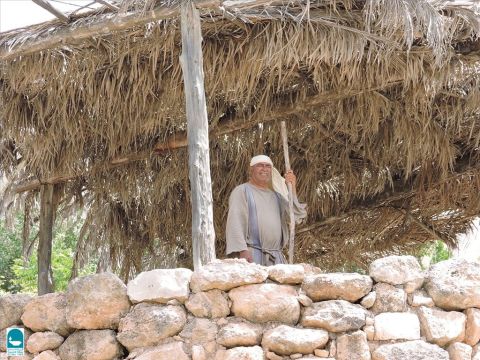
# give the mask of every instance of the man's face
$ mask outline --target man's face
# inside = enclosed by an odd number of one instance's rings
[[[256,183],[260,184],[264,186],[268,185],[271,181],[272,173],[272,167],[270,164],[266,163],[259,163],[251,167],[251,178],[254,183]]]

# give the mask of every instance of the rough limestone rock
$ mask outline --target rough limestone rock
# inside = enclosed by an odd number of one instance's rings
[[[301,320],[301,325],[307,327],[321,328],[333,332],[341,332],[357,330],[363,327],[366,321],[366,310],[359,306],[343,300],[329,300],[331,301],[326,301],[315,303],[304,311]]]
[[[407,304],[407,295],[405,291],[392,285],[385,283],[377,283],[374,288],[376,295],[376,299],[374,305],[369,309],[375,314],[387,312],[402,312],[406,310]]]
[[[72,327],[76,329],[117,329],[120,319],[130,310],[130,302],[127,295],[127,287],[123,283],[116,275],[109,273],[101,273],[74,279],[69,283],[67,293],[67,307],[66,311],[67,323]]]
[[[10,294],[6,295],[0,296],[0,330],[7,328],[14,325],[21,324],[21,317],[24,311],[26,304],[33,298],[29,295],[23,294]]]
[[[455,342],[448,347],[447,350],[450,357],[450,360],[471,360],[472,356],[472,347],[469,345],[459,342]]]
[[[413,307],[425,306],[430,307],[434,307],[435,305],[432,298],[423,290],[417,290],[412,293],[408,294],[407,299],[408,304],[412,306]]]
[[[114,360],[122,355],[122,349],[115,336],[115,332],[111,330],[81,330],[83,331],[78,331],[69,336],[59,348],[59,354],[62,360]]]
[[[61,360],[59,356],[54,353],[53,351],[49,350],[48,350],[40,353],[32,359],[35,360]]]
[[[416,258],[412,256],[394,256],[396,255],[375,260],[371,263],[369,269],[369,275],[377,282],[382,282],[394,285],[405,285],[405,290],[409,293],[422,287],[424,280],[424,275],[420,265]]]
[[[425,288],[437,306],[447,310],[452,310],[465,309],[473,307],[480,308],[480,262],[469,261],[464,259],[452,259],[437,263],[430,268],[427,274]]]
[[[67,336],[72,330],[68,324],[66,318],[66,297],[64,293],[51,293],[33,298],[25,307],[22,317],[22,322],[29,328],[36,332],[49,331],[55,332],[63,336]]]
[[[372,307],[376,300],[376,292],[374,291],[372,291],[363,298],[360,303],[364,308],[369,309]]]
[[[477,344],[477,345],[473,347],[472,358],[471,360],[480,360],[480,344]]]
[[[53,350],[59,347],[63,342],[64,338],[58,334],[54,332],[36,332],[30,336],[26,343],[26,347],[29,352],[33,354],[44,352],[47,350]]]
[[[190,291],[189,284],[192,274],[191,270],[183,268],[175,269],[158,269],[141,273],[127,284],[127,293],[132,303],[146,302],[165,303],[171,300],[175,299],[182,303],[188,298]]]
[[[292,286],[286,285],[272,284],[259,284],[242,286],[231,290],[228,294],[232,301],[232,311],[235,316],[242,317],[250,321],[258,323],[263,323],[271,321],[276,321],[293,325],[297,323],[300,315],[300,305],[297,299],[297,291]]]
[[[186,322],[186,313],[182,306],[149,304],[147,303],[142,303],[135,306],[131,312],[121,319],[119,326],[117,338],[119,342],[123,345],[130,351],[134,348],[158,345],[159,341],[168,337],[178,334],[183,328]]]
[[[425,307],[419,307],[417,312],[421,325],[422,333],[430,343],[434,343],[442,347],[457,341],[463,341],[465,334],[466,315],[462,313],[453,311],[449,312]]]
[[[192,294],[185,303],[186,308],[196,317],[218,318],[227,317],[230,313],[230,308],[229,303],[227,299],[227,295],[220,290],[215,289],[208,291],[204,292],[200,292]]]
[[[336,360],[370,360],[371,358],[370,351],[368,345],[366,334],[362,331],[357,331],[350,334],[346,334],[340,335],[337,339],[337,351]]]
[[[219,344],[228,348],[234,347],[259,345],[262,339],[263,327],[259,324],[255,324],[244,320],[240,319],[231,320],[219,329],[217,337],[217,341]]]
[[[266,331],[263,337],[262,343],[262,347],[277,354],[288,355],[297,353],[306,354],[311,354],[317,348],[323,348],[329,340],[328,332],[323,330],[315,329],[301,329],[283,325],[281,325],[273,329]]]
[[[254,346],[252,347],[238,347],[234,348],[224,351],[219,352],[215,358],[215,360],[265,360],[263,349],[259,346]]]
[[[297,264],[279,264],[268,267],[268,277],[273,280],[279,283],[284,284],[300,284],[303,282],[305,275],[304,266]]]
[[[392,344],[380,345],[372,354],[372,360],[449,360],[448,352],[436,345],[425,342],[421,340],[417,340],[415,341],[411,341]]]
[[[342,299],[352,302],[359,300],[370,292],[372,288],[372,279],[368,276],[355,273],[331,273],[329,274],[322,274],[306,276],[302,285],[302,288],[309,297],[315,301]]]
[[[416,314],[412,313],[383,313],[375,316],[374,325],[375,331],[374,340],[415,340],[420,339],[420,323]]]
[[[213,321],[209,319],[201,318],[190,318],[184,328],[179,335],[181,338],[185,339],[190,343],[194,345],[204,345],[209,343],[215,341],[218,331],[218,325]]]
[[[142,360],[190,360],[190,358],[187,354],[184,348],[183,342],[179,341],[173,341],[175,342],[166,343],[158,346],[152,347],[142,348],[136,349],[130,353],[127,359]]]
[[[0,352],[6,352],[6,333],[7,329],[6,328],[2,330],[0,330]],[[28,341],[29,337],[33,334],[31,330],[27,328],[24,327],[24,343],[26,344]]]
[[[190,288],[194,292],[206,291],[216,289],[227,291],[233,288],[244,285],[262,283],[267,279],[268,273],[265,267],[253,263],[249,263],[244,259],[227,259],[223,260],[217,260],[204,266],[200,270],[196,270],[191,277]]]
[[[466,323],[466,329],[465,338],[464,342],[469,345],[473,346],[480,341],[480,309],[474,308],[468,308],[465,312],[467,318]]]

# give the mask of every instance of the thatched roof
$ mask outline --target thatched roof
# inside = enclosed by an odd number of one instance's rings
[[[224,229],[230,190],[247,178],[248,159],[254,154],[267,153],[283,169],[279,121],[287,120],[292,166],[299,178],[298,195],[309,204],[308,220],[297,232],[296,262],[304,261],[327,267],[365,264],[371,257],[415,249],[421,243],[440,238],[454,245],[456,234],[464,232],[480,209],[480,175],[479,8],[469,1],[388,0],[296,1],[248,1],[201,2],[205,82],[210,128],[211,164],[218,257],[223,257]],[[41,182],[56,182],[63,193],[60,209],[74,201],[84,201],[88,211],[85,241],[80,241],[80,251],[109,246],[112,264],[121,264],[124,276],[152,266],[175,266],[190,259],[191,218],[185,133],[186,125],[182,75],[179,59],[181,45],[178,3],[145,0],[125,2],[117,14],[107,7],[73,19],[66,25],[59,20],[0,35],[0,94],[1,170],[13,181],[10,189],[30,205]],[[111,29],[106,25],[129,18],[154,16],[157,21]]]

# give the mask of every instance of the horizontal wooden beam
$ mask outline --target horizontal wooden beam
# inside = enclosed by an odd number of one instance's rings
[[[86,39],[110,34],[116,32],[130,29],[137,26],[141,26],[151,22],[180,17],[180,8],[177,4],[170,6],[160,6],[152,10],[143,12],[136,11],[125,13],[112,13],[108,15],[96,15],[101,18],[96,22],[78,26],[66,26],[53,33],[50,33],[43,37],[35,37],[11,48],[5,45],[0,49],[0,60],[9,60],[19,56],[27,55],[49,49],[68,44],[77,44]],[[195,3],[196,8],[200,10],[212,10],[221,13],[227,11],[234,13],[242,9],[248,9],[267,5],[282,4],[284,1],[260,0],[237,1],[227,0],[197,0]]]
[[[210,131],[209,135],[210,139],[227,134],[251,128],[261,122],[267,123],[283,119],[300,112],[308,110],[315,106],[361,94],[367,92],[375,91],[399,84],[402,80],[393,80],[383,85],[367,89],[352,90],[344,93],[332,92],[327,92],[311,96],[292,104],[276,107],[275,110],[269,113],[255,113],[247,119],[233,117],[227,120],[221,125]],[[187,147],[187,136],[185,131],[180,131],[170,136],[166,141],[163,141],[154,146],[153,151],[145,151],[128,154],[114,159],[107,163],[102,163],[95,166],[91,170],[76,174],[55,176],[41,180],[35,180],[26,184],[20,185],[15,188],[15,193],[20,193],[37,189],[42,184],[54,184],[68,181],[102,169],[110,169],[124,165],[132,162],[144,160],[155,154],[159,155],[171,151]]]

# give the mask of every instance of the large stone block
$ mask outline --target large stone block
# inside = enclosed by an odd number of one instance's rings
[[[304,310],[301,320],[301,326],[320,328],[333,332],[343,332],[357,330],[363,327],[366,321],[366,310],[358,305],[352,304],[344,300],[332,300],[315,303]]]
[[[465,334],[466,317],[463,313],[452,311],[448,312],[426,307],[418,307],[417,313],[420,320],[422,333],[430,343],[434,343],[442,347],[457,341],[463,341]]]
[[[465,338],[464,342],[469,345],[473,346],[480,341],[480,309],[474,308],[470,308],[465,311],[466,317],[466,329]]]
[[[409,293],[421,287],[424,281],[424,275],[420,266],[416,258],[412,256],[399,256],[393,255],[373,261],[370,265],[369,270],[369,275],[377,282],[382,282],[394,285],[404,285],[407,292]]]
[[[185,303],[186,308],[196,317],[201,317],[214,318],[227,317],[230,313],[230,306],[225,293],[220,290],[216,289],[204,292],[200,292],[192,294]]]
[[[238,287],[243,285],[263,283],[268,278],[268,273],[265,267],[253,263],[249,263],[244,259],[226,259],[224,260],[217,260],[204,266],[199,270],[194,271],[190,283],[191,290],[194,292],[206,291],[216,289],[227,291],[233,288]]]
[[[64,338],[58,334],[54,332],[36,332],[30,336],[26,344],[27,349],[30,353],[35,354],[49,350],[53,350],[59,347],[63,342]]]
[[[234,347],[259,345],[262,339],[263,329],[262,325],[249,322],[238,318],[229,319],[228,323],[220,328],[217,337],[217,341],[219,344],[228,348]]]
[[[190,360],[190,358],[185,350],[183,342],[178,341],[174,341],[153,347],[141,348],[133,350],[129,355],[127,359],[132,360]]]
[[[420,339],[420,323],[416,314],[410,313],[383,313],[375,316],[374,325],[375,330],[374,339],[377,340],[415,340]]]
[[[63,336],[67,336],[72,330],[70,326],[68,325],[66,317],[66,307],[67,303],[65,294],[61,293],[52,293],[40,296],[39,296],[32,299],[25,307],[22,317],[22,322],[29,328],[36,332],[49,331],[55,332]]]
[[[161,305],[142,303],[135,306],[131,312],[121,319],[119,326],[117,338],[119,342],[123,345],[130,351],[135,348],[158,345],[161,340],[179,333],[183,328],[186,322],[186,313],[182,306],[166,305]]]
[[[332,273],[328,274],[319,274],[306,276],[301,287],[309,297],[315,301],[343,299],[352,302],[359,300],[370,292],[372,288],[372,279],[368,276],[355,273]]]
[[[304,266],[297,264],[279,264],[267,267],[268,273],[268,277],[273,280],[279,283],[284,284],[299,284],[303,282],[305,275]]]
[[[76,329],[117,329],[120,318],[124,316],[129,310],[131,305],[127,295],[127,287],[116,275],[109,273],[102,273],[74,279],[68,286],[68,290],[66,294],[67,300],[66,316],[68,325]]]
[[[449,355],[447,351],[436,345],[419,340],[405,342],[378,346],[372,354],[372,360],[449,360]]]
[[[374,288],[376,295],[376,299],[374,305],[369,309],[373,312],[377,314],[387,312],[402,312],[406,310],[407,304],[407,295],[405,291],[392,285],[385,283],[377,283]]]
[[[263,350],[260,346],[255,346],[251,347],[236,347],[225,351],[225,350],[217,352],[216,357],[215,355],[215,360],[264,360],[265,358]]]
[[[270,284],[256,284],[243,286],[233,289],[228,293],[232,301],[232,311],[235,315],[257,323],[265,323],[271,321],[276,321],[293,325],[297,323],[300,315],[300,305],[297,299],[297,292],[294,287],[286,285]]]
[[[179,336],[186,340],[189,343],[196,345],[205,345],[215,340],[217,336],[218,330],[218,326],[216,322],[209,319],[201,318],[196,318],[190,317],[182,331],[180,332]]]
[[[430,307],[434,307],[435,305],[432,298],[427,294],[425,290],[417,290],[412,293],[408,294],[407,299],[408,304],[412,306],[413,307],[425,306]]]
[[[473,307],[480,307],[480,262],[469,261],[464,259],[453,259],[440,262],[432,266],[428,271],[425,286],[428,293],[432,298],[437,306],[447,310],[461,310]]]
[[[281,325],[265,332],[262,342],[262,347],[277,354],[288,355],[299,353],[304,354],[312,354],[316,348],[323,348],[329,340],[328,331],[317,329],[300,329],[284,325]]]
[[[472,360],[480,360],[480,344],[478,344],[473,347],[472,356]]]
[[[123,353],[121,346],[116,339],[114,330],[83,330],[82,331],[78,331],[69,336],[59,348],[59,354],[62,360],[113,360],[119,358]]]
[[[450,357],[450,360],[471,360],[472,356],[472,347],[469,345],[459,342],[455,342],[450,345],[447,349],[448,352]]]
[[[132,303],[146,302],[165,303],[174,299],[182,303],[188,298],[190,291],[189,285],[192,274],[192,270],[181,268],[175,269],[158,269],[141,273],[127,284],[127,293]]]
[[[6,295],[0,296],[0,330],[7,328],[11,326],[21,324],[21,317],[24,311],[26,305],[32,298],[32,296],[24,294],[10,294]]]
[[[366,335],[363,331],[357,331],[350,334],[346,334],[340,335],[337,339],[336,349],[337,353],[336,358],[338,360],[370,360],[371,357]]]
[[[52,351],[51,350],[47,350],[40,353],[32,359],[35,360],[61,360],[59,356]]]

